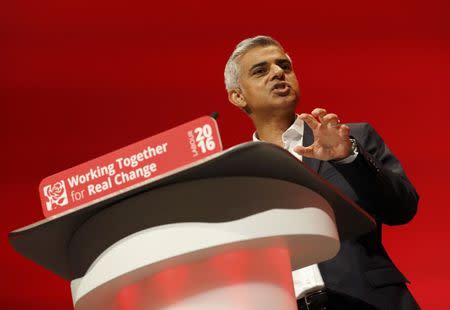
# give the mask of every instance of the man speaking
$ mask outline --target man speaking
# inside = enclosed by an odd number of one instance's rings
[[[320,309],[415,309],[419,308],[406,286],[407,280],[391,261],[381,242],[381,224],[395,225],[407,223],[413,218],[417,210],[418,196],[414,188],[407,178],[400,163],[373,128],[368,123],[342,124],[337,115],[318,107],[310,113],[295,114],[299,96],[299,87],[291,60],[277,41],[267,36],[259,36],[241,41],[236,47],[225,66],[225,83],[229,100],[249,116],[255,127],[254,140],[270,142],[286,149],[347,195],[374,217],[377,223],[375,230],[355,240],[342,242],[338,255],[331,260],[294,271],[293,280],[299,309],[315,310]]]

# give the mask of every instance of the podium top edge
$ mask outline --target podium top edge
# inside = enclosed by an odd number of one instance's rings
[[[328,201],[335,211],[339,234],[341,239],[349,239],[358,234],[367,232],[375,227],[375,220],[364,210],[342,194],[329,183],[287,151],[275,145],[264,142],[247,142],[235,146],[206,158],[161,176],[148,182],[144,182],[95,203],[73,209],[50,218],[44,219],[13,231],[9,233],[9,241],[16,250],[41,265],[66,279],[72,279],[78,277],[71,274],[69,248],[72,237],[76,232],[87,220],[119,202],[138,196],[148,191],[178,183],[210,178],[233,177],[253,177],[277,179],[290,182],[307,187],[318,193]],[[350,212],[353,217],[361,218],[360,233],[352,227],[345,227],[346,220],[339,214]],[[39,245],[45,246],[45,252]],[[216,212],[224,212],[220,210]],[[159,223],[163,225],[167,223]]]

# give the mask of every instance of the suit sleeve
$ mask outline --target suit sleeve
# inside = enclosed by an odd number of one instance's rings
[[[331,163],[346,180],[353,190],[357,197],[356,202],[374,216],[377,221],[390,225],[395,225],[407,223],[413,218],[416,213],[419,196],[405,174],[403,168],[398,160],[392,153],[382,139],[372,127],[368,123],[357,124],[355,128],[352,128],[350,133],[357,141],[359,154],[354,161],[348,164]]]

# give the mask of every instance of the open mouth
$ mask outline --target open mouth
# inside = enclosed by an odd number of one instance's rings
[[[288,83],[284,82],[280,83],[275,84],[272,88],[272,91],[276,93],[276,94],[283,95],[287,95],[290,91],[290,87]]]

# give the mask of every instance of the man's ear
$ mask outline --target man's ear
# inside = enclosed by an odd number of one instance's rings
[[[237,89],[232,89],[232,90],[228,92],[228,98],[231,103],[239,108],[244,109],[244,111],[247,105],[246,101],[240,90],[241,89],[235,88]]]

